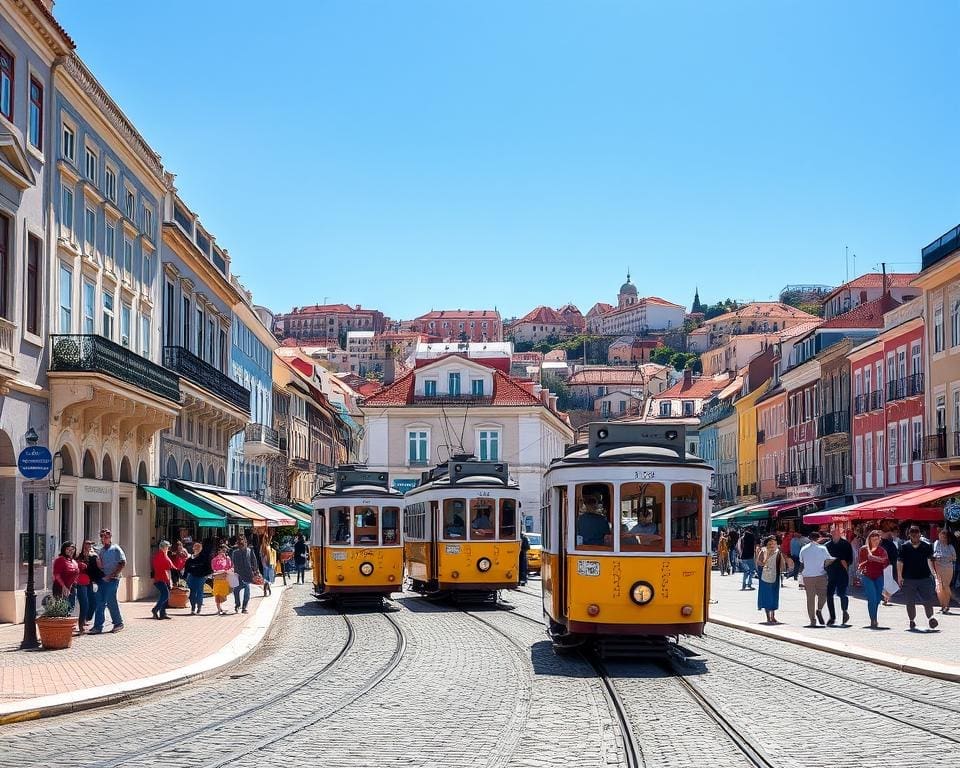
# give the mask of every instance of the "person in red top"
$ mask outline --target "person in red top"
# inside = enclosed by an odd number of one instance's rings
[[[59,556],[53,562],[53,577],[52,592],[54,597],[69,599],[71,612],[74,607],[76,599],[74,589],[74,585],[79,574],[79,568],[76,558],[76,547],[72,541],[66,541],[62,544]]]
[[[173,585],[179,584],[184,577],[184,568],[186,563],[189,558],[189,554],[184,547],[181,541],[177,540],[173,545],[168,555],[173,564],[173,568],[171,574],[171,581]]]
[[[171,584],[171,572],[174,568],[174,564],[168,555],[170,541],[162,540],[158,546],[158,550],[152,558],[152,566],[154,582],[159,594],[157,602],[151,611],[155,619],[168,619],[166,612],[167,605],[169,600]]]
[[[871,629],[879,629],[878,618],[878,607],[882,598],[884,579],[883,581],[884,570],[889,564],[889,556],[881,544],[881,535],[879,530],[872,530],[867,537],[867,542],[858,552],[858,569],[867,597],[868,611],[871,623]]]
[[[81,551],[77,559],[79,573],[75,585],[75,592],[79,601],[78,634],[86,633],[86,624],[93,619],[96,598],[93,589],[90,566],[91,556],[95,561],[96,553],[93,549],[93,541],[88,539],[83,541]]]

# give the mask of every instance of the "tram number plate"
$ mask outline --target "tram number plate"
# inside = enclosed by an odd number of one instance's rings
[[[456,555],[461,553],[461,546],[457,544],[449,544],[445,546],[445,550],[446,554]]]
[[[335,561],[347,561],[347,553],[342,551],[337,552],[332,552],[332,559]]]
[[[585,576],[600,576],[600,565],[599,561],[579,560],[577,566],[578,575]]]

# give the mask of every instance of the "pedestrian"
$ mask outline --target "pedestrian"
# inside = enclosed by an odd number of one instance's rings
[[[71,613],[76,603],[75,583],[79,575],[79,566],[76,559],[76,548],[73,542],[68,540],[63,542],[59,555],[53,562],[52,574],[53,578],[52,593],[54,597],[68,599]]]
[[[938,595],[941,607],[941,613],[950,614],[950,604],[952,595],[951,590],[957,558],[956,547],[951,543],[949,530],[943,529],[938,533],[938,538],[933,547],[934,553],[935,568],[939,584]]]
[[[238,577],[238,582],[233,591],[235,603],[235,613],[246,613],[250,597],[250,584],[254,582],[257,572],[256,558],[253,550],[249,547],[245,536],[238,536],[237,541],[237,547],[230,555],[234,573]]]
[[[305,577],[307,548],[303,534],[298,534],[296,540],[294,547],[294,562],[297,574],[297,578],[296,583],[300,584],[304,583]]]
[[[126,564],[126,557],[121,547],[113,542],[111,530],[104,528],[100,531],[101,547],[97,557],[97,565],[103,575],[97,585],[97,595],[94,625],[89,634],[102,634],[105,614],[109,610],[113,633],[121,631],[124,627],[117,596],[121,574]]]
[[[801,549],[799,556],[803,566],[803,573],[809,622],[808,627],[816,627],[825,624],[822,612],[827,596],[827,575],[825,567],[831,563],[832,559],[829,552],[820,542],[820,531],[815,531],[809,534],[809,543]]]
[[[225,544],[221,544],[217,553],[211,560],[211,566],[213,578],[213,594],[219,615],[225,615],[222,605],[230,593],[229,574],[233,573],[232,559],[229,553],[229,547]]]
[[[756,539],[752,528],[746,528],[740,536],[738,542],[740,566],[742,573],[742,582],[741,591],[746,590],[753,590],[752,581],[756,567],[755,553],[756,547]]]
[[[802,564],[799,556],[801,549],[809,543],[809,538],[804,534],[798,534],[791,538],[789,554],[794,563],[791,575],[794,580],[798,580]]]
[[[883,595],[884,571],[889,565],[889,556],[886,550],[882,545],[882,538],[879,530],[872,530],[867,537],[867,542],[858,552],[858,569],[866,595],[871,629],[879,629],[878,614],[878,608]]]
[[[78,634],[86,634],[86,624],[92,620],[95,608],[95,596],[91,568],[91,558],[93,562],[92,568],[96,568],[96,556],[93,550],[93,542],[88,539],[82,542],[80,554],[77,558],[78,572],[77,580],[75,584],[77,598],[79,603],[78,624]]]
[[[277,561],[277,557],[270,538],[266,536],[261,539],[260,556],[260,561],[262,565],[263,583],[264,596],[270,595],[272,591],[272,584],[275,577]]]
[[[721,531],[718,541],[717,548],[718,567],[722,576],[730,574],[730,555],[729,540],[725,531]]]
[[[836,622],[836,616],[834,596],[838,596],[842,613],[842,626],[847,625],[849,620],[848,606],[849,602],[847,591],[849,586],[849,570],[854,558],[854,551],[852,546],[843,536],[839,527],[834,527],[830,541],[826,544],[826,548],[833,560],[827,568],[827,603],[829,618],[826,625],[833,626]]]
[[[172,585],[175,586],[184,580],[184,567],[190,555],[186,550],[182,542],[178,540],[173,545],[169,551],[168,555],[173,565],[170,575]]]
[[[920,528],[913,524],[908,531],[909,540],[898,551],[898,583],[904,595],[910,629],[916,629],[916,603],[921,603],[924,607],[930,629],[935,629],[939,623],[933,616],[937,595],[938,579],[936,573],[932,546],[927,542],[921,540]]]
[[[519,585],[526,585],[528,577],[528,553],[530,549],[530,543],[524,532],[521,532],[520,550],[519,559]]]
[[[890,590],[897,591],[896,582],[897,565],[899,552],[899,546],[893,530],[887,530],[881,534],[881,544],[888,556],[888,563],[884,575],[884,583],[885,585],[882,596],[883,605],[890,606],[892,594]],[[888,589],[886,586],[888,584],[892,585]]]
[[[200,614],[204,598],[204,587],[207,577],[212,573],[210,561],[203,549],[203,545],[198,541],[194,541],[192,547],[193,552],[184,564],[184,570],[189,591],[189,597],[191,609],[191,614]]]
[[[154,619],[168,619],[166,612],[169,600],[172,583],[171,573],[174,569],[174,565],[169,556],[170,542],[166,540],[160,540],[157,551],[153,556],[151,562],[154,584],[158,592],[158,598],[154,606],[151,610]]]
[[[739,571],[739,562],[737,545],[739,540],[739,533],[736,529],[732,528],[728,530],[728,542],[731,567],[731,573],[735,573]]]
[[[779,595],[781,583],[781,574],[787,569],[787,561],[779,548],[775,536],[767,536],[757,556],[757,566],[760,570],[758,597],[758,609],[766,611],[766,624],[778,624],[775,613],[779,606]]]

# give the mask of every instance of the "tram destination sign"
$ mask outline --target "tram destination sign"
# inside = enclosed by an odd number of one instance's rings
[[[44,446],[28,446],[21,451],[18,457],[18,470],[25,479],[38,480],[44,478],[51,472],[53,463],[51,452]]]

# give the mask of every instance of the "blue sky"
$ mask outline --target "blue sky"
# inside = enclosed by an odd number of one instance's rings
[[[641,2],[634,0],[320,0],[305,2],[58,0],[55,13],[78,43],[78,51],[177,177],[179,192],[232,255],[234,270],[262,303],[276,310],[327,300],[375,306],[397,319],[437,308],[498,308],[506,318],[542,304],[577,303],[585,312],[595,301],[612,301],[629,265],[640,291],[688,304],[698,284],[702,299],[769,299],[788,283],[839,283],[845,276],[844,245],[857,254],[856,271],[915,269],[921,247],[959,222],[957,157],[957,4],[877,2]]]

